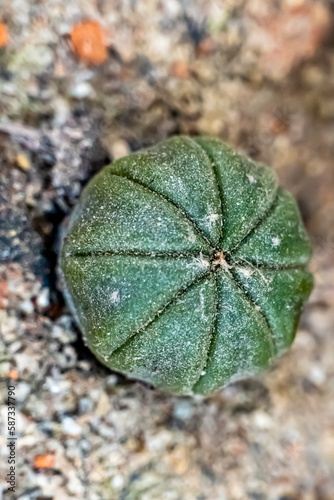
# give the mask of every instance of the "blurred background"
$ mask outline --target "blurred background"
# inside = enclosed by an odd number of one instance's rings
[[[197,0],[113,0],[2,0],[0,7],[0,264],[0,367],[2,395],[0,453],[0,487],[6,492],[7,456],[7,384],[16,386],[17,442],[17,484],[14,498],[22,500],[247,500],[334,500],[334,491],[334,139],[334,3],[330,0]],[[282,184],[295,194],[316,250],[311,265],[317,284],[306,307],[293,348],[262,377],[233,384],[206,400],[169,397],[141,383],[129,381],[101,366],[84,346],[68,312],[57,283],[56,267],[60,225],[77,201],[83,186],[105,164],[176,133],[195,135],[212,133],[254,158],[275,167]]]

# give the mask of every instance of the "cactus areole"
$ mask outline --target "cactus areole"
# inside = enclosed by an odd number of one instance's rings
[[[210,394],[230,382],[252,375],[269,366],[271,360],[289,347],[294,340],[302,307],[311,292],[313,281],[307,267],[312,251],[295,199],[289,192],[279,186],[274,170],[240,155],[217,139],[202,137],[190,138],[181,136],[171,138],[151,148],[118,160],[106,167],[90,181],[70,219],[61,249],[60,266],[67,302],[82,332],[86,343],[99,360],[113,370],[147,382],[164,391],[174,394]]]

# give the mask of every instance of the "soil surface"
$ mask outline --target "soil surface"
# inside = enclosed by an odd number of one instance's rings
[[[26,500],[250,500],[332,500],[334,496],[334,178],[334,71],[333,2],[323,0],[239,0],[157,1],[115,0],[39,0],[2,0],[0,8],[0,262],[0,369],[2,380],[0,489],[7,491],[7,386],[15,385],[17,442],[15,499]],[[317,283],[303,314],[297,338],[291,350],[263,376],[234,384],[207,399],[171,397],[111,372],[99,364],[84,345],[66,306],[57,282],[56,267],[61,223],[71,211],[87,181],[108,162],[169,136],[179,134],[214,134],[255,159],[274,166],[283,185],[295,194],[316,250],[311,265]]]

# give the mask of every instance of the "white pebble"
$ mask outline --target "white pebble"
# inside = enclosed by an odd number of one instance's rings
[[[62,429],[65,434],[76,436],[80,435],[82,430],[81,426],[77,423],[70,417],[65,417],[62,421]]]

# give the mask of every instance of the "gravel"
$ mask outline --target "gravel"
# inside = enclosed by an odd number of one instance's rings
[[[0,262],[0,367],[2,397],[7,401],[7,385],[16,385],[17,470],[15,500],[83,499],[98,500],[331,500],[334,496],[334,353],[333,342],[334,312],[334,209],[333,142],[334,128],[332,6],[331,1],[292,0],[260,2],[253,0],[178,2],[76,1],[3,0],[0,15],[9,32],[9,44],[0,50]],[[264,376],[231,385],[208,399],[169,397],[141,383],[131,381],[102,367],[85,347],[65,305],[57,279],[56,266],[61,226],[89,179],[107,162],[177,133],[194,134],[215,134],[256,159],[274,166],[282,184],[295,194],[316,249],[311,265],[317,284],[305,309],[294,346]],[[74,25],[84,18],[96,20],[104,31],[108,58],[101,66],[88,65],[74,52],[69,38]],[[6,446],[7,404],[0,411],[0,486],[5,494],[8,450]],[[47,467],[36,467],[36,457],[54,456]]]

